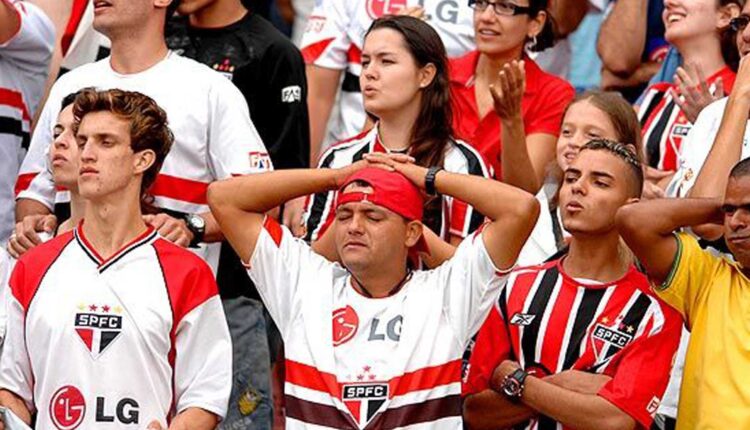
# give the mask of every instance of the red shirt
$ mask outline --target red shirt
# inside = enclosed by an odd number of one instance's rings
[[[572,278],[563,271],[561,259],[540,265],[516,269],[510,276],[496,304],[478,333],[468,368],[468,376],[463,387],[464,395],[471,395],[487,389],[493,370],[506,359],[514,360],[529,371],[541,371],[542,376],[572,369],[607,375],[612,378],[598,393],[644,427],[649,428],[669,379],[672,361],[680,340],[682,320],[677,312],[649,293],[648,279],[633,266],[623,278],[606,284],[591,284]],[[540,428],[557,428],[549,417],[540,417]],[[533,420],[525,429],[535,428]]]
[[[647,159],[650,166],[663,170],[674,171],[680,167],[680,153],[682,141],[688,134],[692,126],[683,112],[675,102],[670,93],[670,89],[678,90],[677,84],[662,82],[653,85],[646,90],[639,108],[638,114],[642,127],[643,144],[646,150]],[[715,82],[721,77],[724,90],[727,95],[732,89],[736,75],[730,68],[726,66],[706,79],[707,84],[711,93],[717,92]]]
[[[502,177],[500,163],[497,158],[501,153],[501,121],[492,109],[480,120],[475,94],[474,74],[480,53],[473,50],[464,56],[450,60],[450,78],[452,97],[454,131],[458,137],[468,142],[478,149],[494,167],[498,178]],[[522,102],[522,114],[526,136],[537,133],[544,133],[558,136],[564,111],[575,95],[575,91],[567,81],[545,72],[530,58],[525,57],[526,87]]]

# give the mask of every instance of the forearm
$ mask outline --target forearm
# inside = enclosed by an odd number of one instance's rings
[[[637,423],[627,414],[605,399],[595,394],[583,394],[560,387],[530,375],[525,382],[525,387],[522,397],[522,402],[541,414],[551,417],[566,427],[579,430],[624,429],[634,429]]]
[[[10,391],[2,389],[0,392],[0,405],[9,409],[17,416],[26,423],[30,425],[31,423],[31,414],[24,401],[18,396]],[[1,4],[3,0],[0,0]]]
[[[647,0],[628,0],[616,2],[611,13],[602,24],[597,43],[597,51],[600,56],[605,67],[618,75],[631,74],[641,62],[641,58],[645,44],[647,16]],[[623,35],[627,35],[627,43],[623,43]]]
[[[215,414],[199,408],[188,408],[176,416],[169,426],[169,430],[214,430],[218,424],[219,420]]]
[[[47,215],[52,212],[42,203],[32,199],[21,198],[16,201],[16,207],[15,211],[16,215],[16,221],[19,222],[23,220],[26,216],[33,215]]]
[[[629,88],[648,83],[652,77],[656,74],[661,66],[661,64],[656,62],[641,63],[633,73],[619,76],[612,71],[605,68],[602,71],[601,87],[605,89]]]
[[[557,23],[557,28],[559,35],[564,37],[576,30],[588,12],[589,8],[589,2],[577,0],[554,0],[550,2],[551,4],[551,13]]]
[[[688,194],[688,197],[719,198],[723,196],[731,169],[741,158],[744,135],[750,109],[750,98],[733,95],[729,99],[717,135],[694,185]]]
[[[203,242],[210,243],[219,242],[224,240],[224,236],[218,223],[215,218],[211,212],[207,212],[199,214],[206,221],[205,232],[203,238]]]
[[[528,215],[532,205],[537,202],[534,196],[516,187],[494,180],[472,175],[457,174],[445,171],[441,171],[436,178],[435,184],[438,192],[448,195],[464,202],[471,206],[477,211],[493,221],[512,215],[523,217]]]
[[[464,420],[467,427],[472,430],[488,430],[509,428],[521,423],[537,415],[535,411],[522,403],[514,403],[510,401],[504,396],[492,390],[488,389],[467,398],[464,403]]]
[[[326,191],[337,188],[338,182],[338,169],[289,169],[244,176],[212,183],[209,187],[209,200],[212,207],[228,206],[246,212],[262,214],[278,206],[287,201],[300,196]],[[262,193],[257,190],[263,189]]]
[[[508,184],[519,188],[533,194],[537,193],[540,187],[537,174],[531,161],[527,145],[525,132],[522,118],[519,116],[514,118],[502,120],[502,143],[503,147],[501,153],[502,181]]]
[[[683,199],[659,199],[644,201],[621,208],[616,217],[618,226],[626,239],[631,234],[639,234],[655,236],[671,236],[674,231],[680,228],[709,223],[715,220],[721,204],[717,199],[706,199],[687,198]]]

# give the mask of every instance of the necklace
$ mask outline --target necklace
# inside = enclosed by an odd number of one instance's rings
[[[410,279],[413,272],[408,267],[407,272],[403,278],[392,288],[388,292],[387,297],[392,296],[399,292],[408,281]],[[354,275],[350,271],[350,276],[354,282],[352,284],[354,288],[360,291],[365,297],[370,298],[375,298]]]

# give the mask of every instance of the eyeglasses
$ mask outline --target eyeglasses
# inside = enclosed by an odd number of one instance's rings
[[[729,27],[730,25],[731,30],[738,33],[744,30],[750,22],[750,15],[742,14],[730,20]]]
[[[531,7],[521,6],[509,2],[503,1],[491,2],[487,0],[469,0],[469,6],[478,11],[482,12],[486,10],[489,6],[493,7],[495,14],[506,16],[512,16],[524,14],[530,15],[532,11]]]

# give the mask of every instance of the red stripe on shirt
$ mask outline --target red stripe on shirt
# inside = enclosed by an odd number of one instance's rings
[[[390,391],[392,396],[404,395],[415,391],[428,390],[440,386],[460,382],[461,364],[461,360],[459,359],[440,365],[422,368],[412,372],[406,373],[399,377],[392,378],[389,382]]]
[[[70,16],[61,41],[62,52],[63,56],[66,55],[75,36],[85,11],[88,1],[89,0],[74,0]]]
[[[0,88],[0,105],[5,105],[21,110],[22,114],[23,120],[30,121],[31,118],[27,107],[23,99],[23,95],[19,92],[15,91],[5,88]]]
[[[17,178],[14,191],[17,197],[19,193],[28,189],[31,183],[38,173],[28,173],[24,174],[20,174]]]
[[[176,200],[198,204],[207,204],[206,192],[209,184],[207,183],[181,178],[163,174],[159,174],[150,189],[150,193],[156,197],[166,197]]]
[[[330,39],[325,39],[307,46],[301,50],[305,64],[313,64],[322,54],[329,45],[333,42],[334,38],[328,38]]]
[[[278,222],[272,218],[267,215],[264,220],[264,227],[278,248],[280,246],[283,236],[283,232]]]

